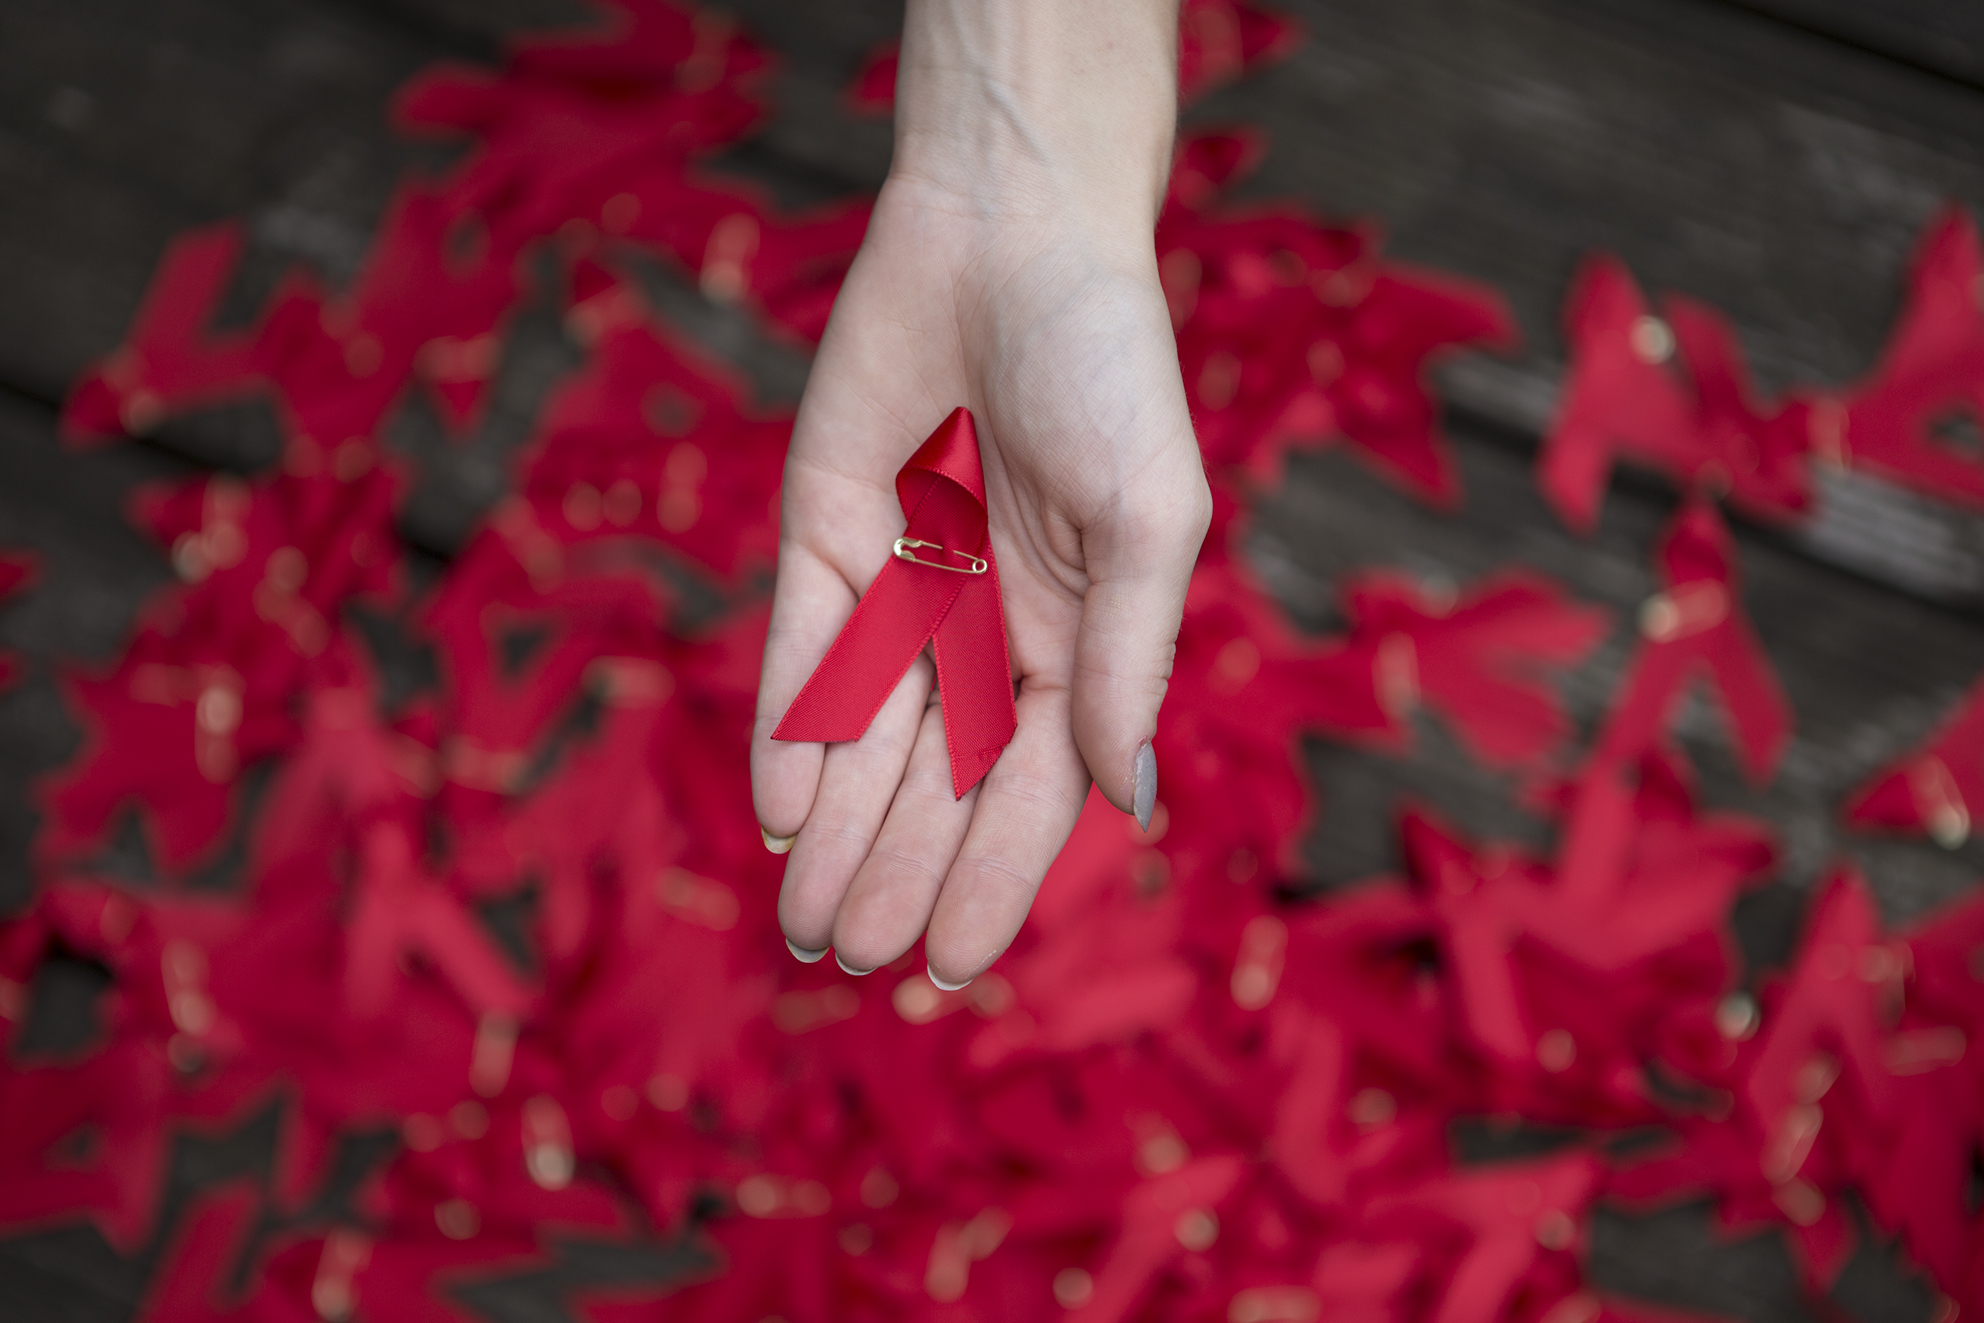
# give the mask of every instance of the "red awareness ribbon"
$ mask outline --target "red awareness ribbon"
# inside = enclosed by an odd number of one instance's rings
[[[955,793],[960,798],[981,780],[1013,737],[1016,715],[997,570],[989,537],[982,465],[972,416],[962,407],[952,411],[900,470],[895,483],[908,526],[883,569],[772,735],[780,740],[836,742],[858,740],[926,642],[933,642]]]

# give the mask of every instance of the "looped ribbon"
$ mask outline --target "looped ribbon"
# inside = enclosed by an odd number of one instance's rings
[[[897,494],[908,525],[889,559],[772,735],[775,740],[849,742],[860,738],[927,641],[933,643],[955,794],[960,798],[983,778],[1016,730],[1016,714],[997,570],[989,537],[982,462],[972,417],[963,407],[953,410],[896,475]]]

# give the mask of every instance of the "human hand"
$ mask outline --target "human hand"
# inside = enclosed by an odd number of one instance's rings
[[[768,841],[794,836],[780,899],[780,924],[801,959],[831,945],[844,968],[861,973],[893,960],[923,935],[932,977],[953,985],[977,976],[1011,941],[1094,782],[1115,806],[1147,820],[1157,785],[1152,739],[1188,580],[1211,511],[1151,242],[1169,155],[1175,11],[1168,5],[1125,0],[1071,34],[1065,5],[1047,0],[1022,39],[995,27],[1036,2],[1023,0],[995,17],[943,0],[911,5],[904,45],[896,164],[836,305],[797,418],[784,481],[780,562],[752,748],[754,801]],[[770,734],[888,557],[904,526],[893,478],[930,429],[961,402],[974,411],[1018,698],[1016,736],[980,785],[956,800],[929,654],[915,662],[859,741],[832,745],[772,742]]]

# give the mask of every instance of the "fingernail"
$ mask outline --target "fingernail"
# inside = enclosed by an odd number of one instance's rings
[[[788,937],[785,942],[791,954],[800,962],[810,964],[815,963],[822,959],[827,953],[827,948],[812,950],[800,947]]]
[[[871,973],[873,969],[859,969],[851,967],[844,962],[836,950],[835,957],[835,962],[844,973],[858,977]]]
[[[947,982],[937,975],[931,967],[926,964],[926,971],[930,980],[938,989],[948,992],[954,992],[960,990],[969,985],[972,980],[968,979],[955,983]]]
[[[765,846],[768,851],[776,855],[783,855],[790,851],[796,839],[797,833],[789,836],[779,837],[773,835],[766,829],[761,826],[761,834]]]
[[[1152,742],[1146,741],[1140,746],[1135,763],[1134,814],[1141,830],[1148,831],[1156,800],[1158,773]]]

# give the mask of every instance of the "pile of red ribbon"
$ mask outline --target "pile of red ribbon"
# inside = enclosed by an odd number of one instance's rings
[[[521,43],[500,73],[448,70],[418,78],[399,106],[408,127],[473,138],[458,168],[403,188],[350,290],[292,279],[249,331],[208,330],[242,241],[228,226],[187,236],[169,250],[127,341],[76,389],[65,421],[78,441],[130,433],[222,398],[272,397],[288,439],[280,470],[151,490],[135,509],[183,580],[148,607],[114,667],[67,678],[87,747],[42,789],[35,901],[0,929],[0,1020],[24,1023],[38,965],[57,951],[107,968],[100,1040],[77,1057],[0,1064],[0,1225],[88,1219],[123,1251],[168,1238],[144,1311],[164,1323],[460,1319],[460,1287],[544,1267],[565,1239],[687,1235],[715,1253],[694,1279],[577,1293],[568,1307],[586,1320],[1134,1318],[1572,1323],[1654,1316],[1589,1286],[1582,1267],[1594,1204],[1711,1193],[1733,1227],[1782,1226],[1819,1295],[1853,1243],[1848,1194],[1963,1309],[1984,1313],[1984,1237],[1966,1188],[1984,1120],[1983,902],[1891,935],[1850,869],[1820,889],[1792,967],[1745,987],[1727,924],[1734,899],[1777,864],[1768,824],[1701,807],[1669,721],[1697,682],[1717,695],[1742,766],[1767,781],[1790,735],[1791,715],[1743,610],[1735,547],[1714,502],[1788,519],[1810,506],[1809,463],[1857,464],[1974,503],[1984,470],[1935,439],[1940,412],[1984,383],[1975,235],[1959,216],[1932,231],[1894,348],[1863,389],[1758,406],[1716,314],[1675,299],[1655,318],[1616,263],[1594,262],[1571,301],[1575,364],[1540,477],[1569,522],[1590,526],[1614,455],[1671,473],[1685,488],[1612,710],[1581,750],[1550,680],[1590,655],[1614,624],[1536,575],[1508,570],[1457,591],[1378,569],[1342,584],[1346,633],[1302,637],[1233,551],[1244,491],[1276,480],[1287,448],[1343,440],[1430,502],[1459,495],[1422,369],[1444,347],[1508,342],[1512,323],[1492,292],[1383,261],[1370,228],[1330,229],[1290,206],[1235,212],[1216,198],[1261,150],[1247,134],[1200,135],[1182,145],[1157,250],[1220,513],[1193,583],[1158,741],[1164,796],[1147,831],[1093,799],[1011,952],[962,992],[934,988],[914,954],[865,980],[789,959],[772,914],[781,862],[759,845],[745,766],[787,418],[753,410],[735,376],[662,325],[621,272],[631,253],[660,254],[772,326],[813,338],[862,229],[863,205],[789,218],[698,163],[755,121],[763,57],[724,21],[646,0],[623,0],[613,36]],[[440,687],[389,711],[346,604],[407,600],[393,517],[406,475],[379,443],[382,421],[415,388],[466,428],[487,396],[529,253],[550,250],[583,366],[552,393],[514,486],[412,613],[439,661]],[[1401,874],[1300,901],[1300,843],[1316,812],[1299,736],[1401,749],[1424,708],[1557,826],[1552,850],[1464,840],[1425,807],[1401,806]],[[1855,799],[1851,820],[1960,843],[1984,794],[1984,689],[1938,738]],[[156,1225],[171,1136],[236,1120],[283,1098],[281,1153],[271,1179],[209,1189],[173,1228]],[[1244,3],[1196,0],[1184,12],[1188,90],[1287,48],[1293,30]],[[358,1221],[328,1228],[297,1220],[323,1186],[338,1137],[385,1126],[403,1141],[363,1187]],[[1474,1115],[1574,1127],[1587,1138],[1539,1159],[1461,1165],[1448,1131]],[[110,882],[93,861],[134,811],[162,885]],[[732,604],[712,625],[676,629],[679,575],[698,573]],[[247,862],[231,893],[178,884],[239,836]],[[499,944],[481,910],[526,897],[529,961]],[[1607,1137],[1653,1125],[1665,1147],[1621,1158]],[[271,773],[247,816],[243,774]]]

